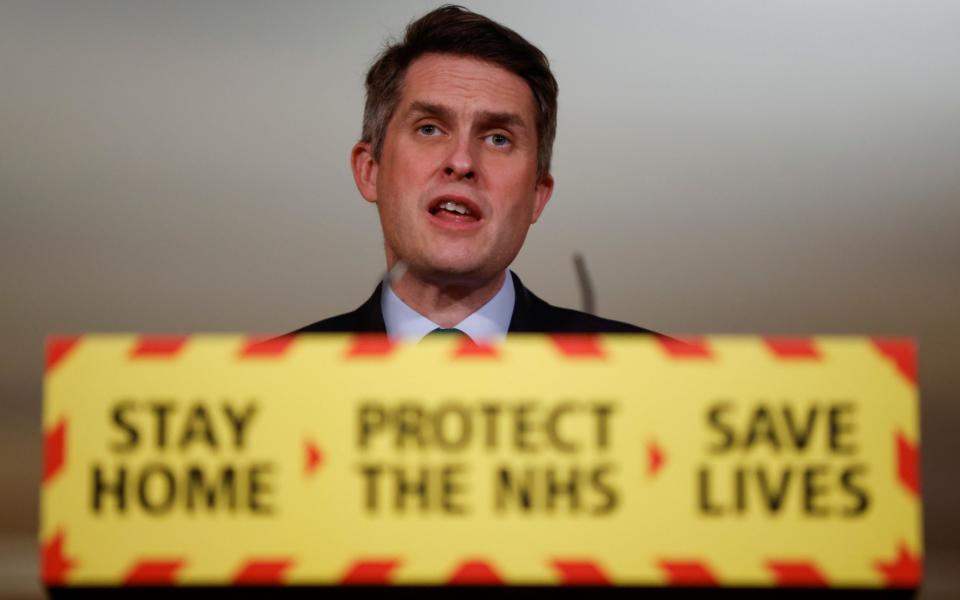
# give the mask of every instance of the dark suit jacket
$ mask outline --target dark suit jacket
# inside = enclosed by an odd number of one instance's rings
[[[599,317],[579,311],[553,306],[538,297],[525,287],[517,276],[511,272],[514,284],[516,298],[509,329],[509,333],[543,333],[552,332],[575,333],[655,333],[648,330],[629,324]],[[386,330],[381,309],[381,283],[369,299],[354,311],[322,320],[299,329],[295,333],[341,332],[374,333],[385,333]]]

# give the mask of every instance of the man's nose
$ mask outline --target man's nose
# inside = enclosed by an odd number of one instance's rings
[[[460,180],[474,180],[476,177],[476,167],[472,149],[469,140],[460,139],[455,142],[445,161],[444,174],[449,178]]]

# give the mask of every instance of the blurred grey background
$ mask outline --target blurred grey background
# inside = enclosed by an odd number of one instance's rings
[[[556,304],[579,305],[572,253],[583,252],[597,288],[599,313],[666,332],[855,333],[912,335],[920,339],[928,598],[960,597],[960,488],[958,476],[960,276],[960,3],[948,1],[654,1],[600,3],[477,1],[467,5],[519,31],[549,55],[562,89],[555,160],[556,194],[513,267],[533,290]],[[285,331],[356,306],[372,291],[384,265],[376,211],[358,197],[348,170],[348,153],[360,130],[363,73],[384,40],[437,2],[28,1],[0,1],[0,378],[3,409],[0,445],[0,597],[36,596],[36,541],[42,339],[50,332],[127,331]]]

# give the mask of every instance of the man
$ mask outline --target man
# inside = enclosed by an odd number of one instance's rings
[[[353,148],[351,157],[354,179],[362,198],[377,205],[384,236],[388,276],[359,309],[306,326],[298,332],[386,332],[392,339],[417,340],[434,331],[455,329],[478,341],[497,341],[510,332],[648,332],[635,326],[549,305],[524,287],[517,276],[506,271],[522,246],[530,225],[536,222],[551,197],[554,183],[549,170],[556,125],[557,85],[544,54],[512,30],[461,7],[444,5],[410,24],[402,41],[386,48],[367,74],[362,139]]]

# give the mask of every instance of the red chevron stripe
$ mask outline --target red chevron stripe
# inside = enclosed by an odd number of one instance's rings
[[[605,351],[598,336],[593,334],[551,334],[550,337],[555,347],[562,355],[572,358],[602,359],[606,357]]]
[[[283,336],[251,336],[244,342],[240,350],[239,354],[241,358],[275,358],[282,357],[288,350],[296,338],[294,335],[285,335]]]
[[[812,338],[806,337],[765,337],[764,341],[768,348],[777,358],[790,360],[795,359],[801,359],[818,360],[822,357]]]
[[[899,430],[895,435],[895,440],[897,456],[897,476],[903,486],[915,496],[919,498],[920,492],[920,473],[919,466],[920,464],[918,444],[912,442]]]
[[[284,583],[285,571],[292,566],[293,560],[289,558],[281,559],[252,559],[242,565],[235,574],[232,581],[234,585],[275,585]]]
[[[82,336],[52,336],[47,339],[46,347],[45,366],[45,371],[49,373],[56,366],[63,361],[66,357],[76,346],[80,340]]]
[[[66,441],[67,429],[67,422],[65,418],[61,418],[55,425],[44,433],[43,452],[43,461],[42,484],[46,485],[60,472],[65,464]]]
[[[588,560],[566,560],[556,559],[552,561],[552,565],[559,575],[561,584],[574,586],[578,585],[599,586],[603,586],[612,585],[609,578],[597,562]]]
[[[123,580],[123,585],[131,586],[146,585],[171,585],[175,583],[177,571],[184,567],[186,563],[184,559],[168,559],[162,560],[149,559],[136,562],[128,571]]]
[[[916,348],[912,340],[900,338],[873,338],[874,345],[879,352],[892,361],[900,374],[909,382],[915,385],[917,381]]]
[[[499,352],[497,346],[487,343],[478,343],[466,336],[458,345],[454,353],[454,358],[485,358],[494,359],[499,358]]]
[[[171,358],[176,356],[183,348],[190,336],[181,335],[177,336],[168,335],[164,336],[155,336],[151,335],[138,337],[130,354],[132,358]]]
[[[490,563],[482,560],[469,560],[459,564],[448,579],[448,585],[503,585],[503,580]]]
[[[777,586],[788,587],[825,587],[829,585],[826,578],[820,571],[816,564],[810,561],[789,561],[769,560],[765,566],[773,572]]]
[[[659,566],[666,573],[668,585],[688,587],[706,587],[718,585],[718,580],[706,562],[693,560],[682,561],[678,560],[661,560]]]
[[[350,565],[339,581],[341,585],[385,585],[391,583],[392,571],[400,565],[402,561],[395,559],[380,559],[374,560],[365,559],[356,561]]]
[[[704,337],[688,337],[675,339],[662,336],[657,336],[657,340],[662,348],[672,359],[708,359],[712,358],[712,352],[707,341]]]
[[[378,334],[357,334],[353,336],[351,345],[347,352],[347,358],[370,357],[381,357],[389,355],[393,350],[395,346],[386,335],[377,333]]]

